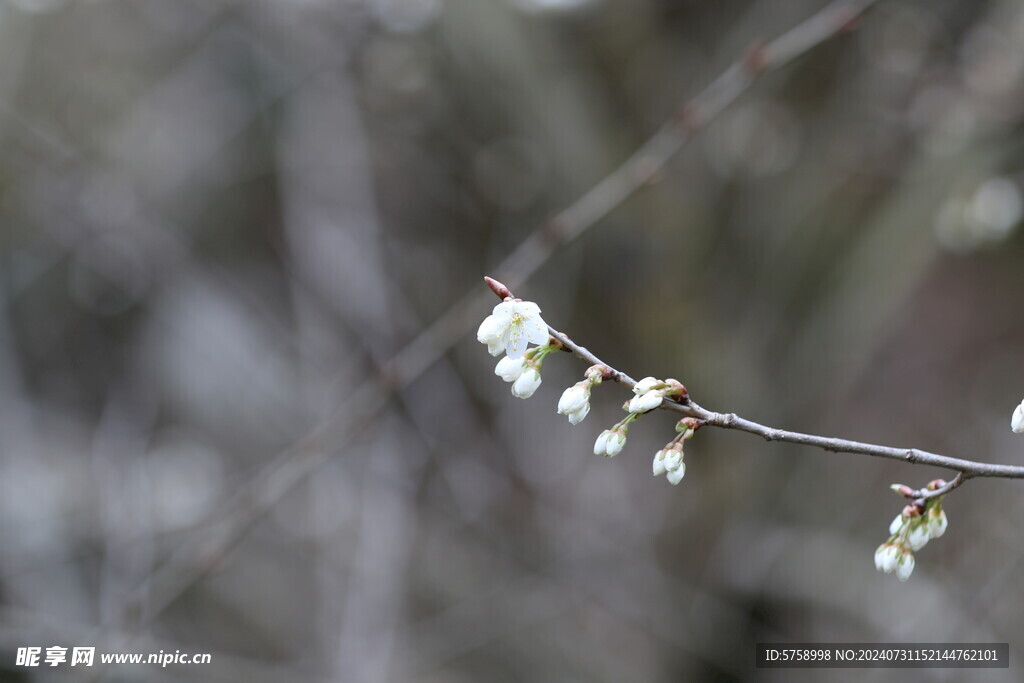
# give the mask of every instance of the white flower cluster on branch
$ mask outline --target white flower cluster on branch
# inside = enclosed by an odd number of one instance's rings
[[[611,458],[623,451],[630,425],[646,413],[661,408],[684,414],[676,426],[677,436],[656,453],[651,467],[655,476],[664,475],[673,486],[684,478],[683,445],[703,426],[744,431],[765,439],[819,447],[830,452],[866,455],[946,468],[957,473],[949,482],[938,478],[919,491],[900,484],[892,488],[911,501],[890,526],[890,538],[875,551],[875,567],[907,581],[915,566],[914,553],[946,532],[947,520],[942,505],[943,497],[972,477],[1024,479],[1024,466],[984,463],[945,456],[913,448],[899,448],[807,434],[765,426],[730,413],[717,413],[703,408],[691,399],[685,387],[678,380],[647,377],[638,382],[607,364],[541,319],[538,305],[514,298],[506,286],[488,277],[484,279],[495,294],[503,300],[479,327],[478,340],[494,355],[506,354],[494,372],[513,385],[513,394],[523,399],[532,395],[541,384],[540,371],[544,357],[557,350],[568,351],[590,364],[582,380],[563,391],[556,410],[576,426],[588,415],[593,387],[609,380],[631,387],[634,396],[622,406],[628,415],[598,435],[593,453]],[[1024,434],[1024,401],[1012,412],[1011,429]],[[527,351],[529,342],[538,345]]]
[[[945,533],[947,526],[947,519],[942,506],[942,495],[934,498],[916,500],[905,506],[901,514],[894,518],[889,528],[890,538],[876,550],[874,558],[876,568],[886,573],[895,572],[899,580],[906,581],[910,576],[915,566],[915,559],[913,554],[925,546],[930,539],[937,539]],[[893,490],[907,497],[914,498],[917,492],[904,485],[893,484]],[[929,483],[926,489],[930,491],[940,490],[947,483],[940,479]]]

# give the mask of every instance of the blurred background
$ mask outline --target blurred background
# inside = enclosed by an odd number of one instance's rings
[[[677,488],[650,474],[652,454],[674,435],[671,414],[652,414],[633,426],[626,450],[613,461],[591,455],[595,436],[622,416],[623,387],[597,387],[590,416],[575,428],[554,411],[561,390],[581,378],[585,365],[563,353],[545,361],[543,386],[526,402],[512,397],[473,331],[497,300],[484,298],[442,324],[424,373],[383,376],[395,393],[363,390],[411,340],[481,282],[528,235],[611,171],[756,40],[775,37],[826,5],[818,1],[532,0],[4,0],[0,19],[0,679],[279,681],[815,681],[827,672],[753,669],[756,641],[1009,641],[1012,661],[1024,636],[1019,584],[1024,488],[1008,480],[973,480],[946,499],[949,532],[917,553],[917,570],[906,585],[874,570],[872,555],[902,504],[888,484],[923,485],[944,471],[763,441],[741,433],[705,429],[687,444],[687,477]],[[850,30],[759,81],[637,193],[550,259],[515,292],[540,304],[546,319],[631,376],[677,376],[700,404],[781,427],[1024,465],[1024,439],[1009,432],[1009,415],[1024,393],[1024,240],[1018,230],[1024,208],[1024,4],[1008,1],[883,0]],[[16,647],[57,645],[111,652],[211,652],[211,665],[17,668]],[[830,680],[906,680],[905,671],[827,671]],[[914,680],[963,680],[962,671],[921,670]],[[1020,680],[1013,670],[977,672],[970,680]]]

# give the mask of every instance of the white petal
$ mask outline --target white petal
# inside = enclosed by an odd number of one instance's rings
[[[507,354],[510,358],[517,359],[522,357],[528,345],[528,341],[523,332],[521,325],[516,325],[510,328],[509,337],[506,346],[506,350]]]
[[[885,561],[888,546],[883,543],[876,551],[874,555],[874,560],[877,571],[883,571],[885,566]]]
[[[494,307],[492,314],[504,325],[508,325],[510,322],[513,314],[517,312],[517,303],[515,302],[510,301],[500,303]]]
[[[504,331],[505,326],[495,315],[489,315],[483,321],[478,329],[477,338],[479,342],[490,344],[492,340],[499,339]]]
[[[1024,433],[1024,402],[1016,406],[1011,419],[1011,429],[1016,433]]]
[[[524,399],[532,396],[541,383],[542,379],[540,374],[534,368],[528,368],[514,383],[511,390],[516,397]]]
[[[902,515],[897,515],[891,523],[889,529],[890,535],[894,535],[899,531],[902,526],[904,521]]]
[[[528,366],[522,359],[512,359],[506,356],[500,360],[495,368],[494,373],[507,382],[514,382],[527,370]]]
[[[529,301],[524,301],[520,302],[511,302],[515,304],[514,311],[519,313],[525,317],[529,317],[540,318],[541,309],[539,307],[536,303]]]
[[[526,317],[523,323],[527,338],[529,342],[539,346],[547,343],[549,338],[549,334],[547,326],[539,317]]]
[[[934,539],[941,537],[947,529],[948,523],[945,513],[940,509],[937,515],[930,512],[928,525],[929,529],[930,537]]]
[[[605,429],[597,438],[595,442],[594,451],[594,455],[605,455],[606,451],[608,438],[611,432]]]
[[[567,414],[579,411],[588,404],[589,393],[580,383],[566,389],[560,398],[557,410],[558,414]]]
[[[685,463],[682,463],[678,468],[672,471],[668,472],[666,476],[669,482],[673,485],[679,485],[685,474]]]
[[[915,560],[912,554],[907,553],[902,555],[896,567],[896,572],[897,578],[901,581],[905,581],[909,579],[915,566]]]
[[[664,464],[666,471],[673,471],[682,466],[682,458],[681,451],[675,449],[671,449],[666,454]]]
[[[924,547],[930,538],[930,532],[927,524],[922,523],[912,529],[908,537],[908,541],[912,551],[917,551]]]
[[[492,356],[496,357],[500,355],[504,355],[506,350],[506,343],[499,339],[487,342],[488,346],[488,351]]]
[[[887,573],[892,572],[896,567],[902,555],[901,551],[896,546],[890,545],[887,548],[886,553],[883,559],[883,565],[882,570]]]
[[[663,450],[657,452],[654,458],[652,466],[653,476],[658,476],[666,473],[665,462],[665,454]]]
[[[639,381],[633,388],[633,392],[638,396],[646,393],[652,390],[661,381],[653,377],[646,377]]]
[[[659,406],[662,402],[663,398],[659,391],[650,391],[642,395],[635,396],[629,403],[629,411],[633,413],[641,413],[649,411]]]
[[[577,411],[572,412],[567,415],[569,422],[573,425],[579,424],[586,417],[590,410],[590,405],[589,404],[584,404],[583,408]]]
[[[613,457],[622,451],[626,441],[626,437],[620,433],[614,431],[608,438],[606,446],[606,452],[609,457]]]

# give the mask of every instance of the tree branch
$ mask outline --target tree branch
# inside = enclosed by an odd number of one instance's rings
[[[816,447],[832,452],[858,454],[897,460],[917,465],[928,465],[957,471],[957,477],[933,491],[923,489],[912,492],[914,498],[925,499],[941,496],[958,487],[968,479],[976,477],[1010,478],[1024,478],[1024,466],[985,463],[946,456],[915,448],[895,447],[796,432],[767,426],[742,417],[734,413],[719,413],[704,408],[687,396],[682,402],[667,398],[663,399],[660,408],[700,419],[706,425],[721,428],[741,431],[760,436],[768,441],[778,441]],[[631,388],[636,384],[636,380],[605,362],[587,349],[571,340],[567,335],[549,326],[549,332],[565,349],[591,365],[601,365],[608,369],[606,377]],[[491,278],[486,278],[491,289],[498,293]],[[512,293],[500,283],[496,283],[505,292]]]

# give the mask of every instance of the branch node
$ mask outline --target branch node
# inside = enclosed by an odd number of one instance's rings
[[[675,118],[675,122],[680,128],[688,133],[694,133],[704,124],[704,118],[699,107],[696,104],[690,103],[682,106],[678,109]]]
[[[769,62],[769,54],[767,45],[764,40],[759,39],[750,44],[745,52],[742,63],[746,71],[752,76],[756,76],[764,72],[768,66]]]

